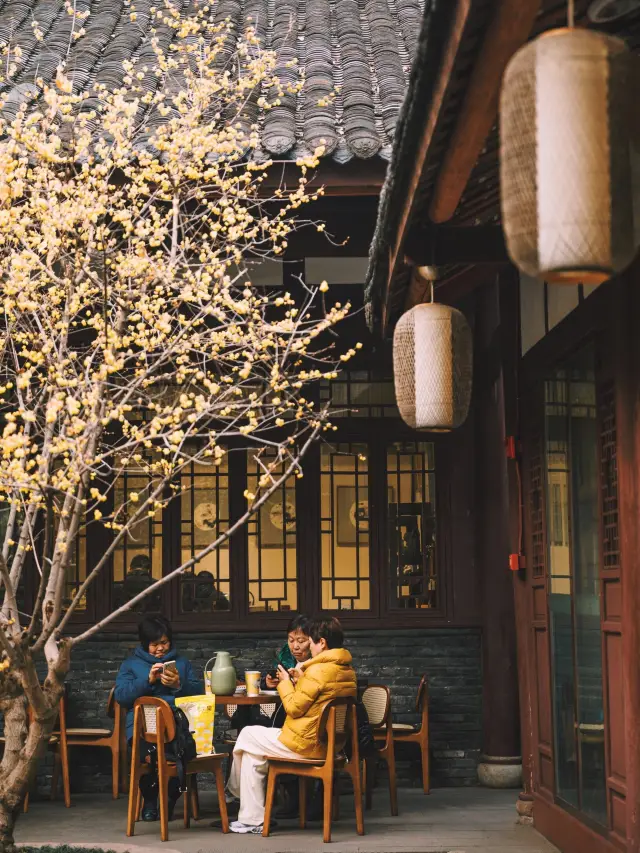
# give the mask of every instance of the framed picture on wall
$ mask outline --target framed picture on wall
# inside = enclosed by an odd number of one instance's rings
[[[368,489],[359,490],[359,497],[356,504],[356,488],[352,486],[336,486],[336,542],[339,547],[355,547],[357,543],[357,533],[359,529],[359,538],[362,543],[363,534],[368,533],[369,511]],[[388,499],[389,503],[395,502],[395,492],[393,487],[388,487]]]
[[[287,547],[293,547],[296,528],[295,495],[293,491],[288,491],[285,496],[278,492],[270,496],[260,509],[260,546],[267,548],[284,548],[286,530]]]

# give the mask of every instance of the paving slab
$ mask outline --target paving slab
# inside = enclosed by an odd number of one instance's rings
[[[356,835],[352,800],[346,795],[341,798],[341,818],[333,824],[332,845],[323,845],[321,824],[311,822],[305,831],[299,829],[296,822],[281,822],[268,840],[255,836],[224,835],[210,824],[216,819],[215,797],[207,792],[201,794],[201,819],[185,831],[179,818],[170,823],[170,838],[167,844],[160,843],[158,824],[136,823],[136,835],[129,844],[125,834],[126,814],[126,798],[114,801],[107,795],[74,795],[72,806],[68,811],[61,802],[33,802],[27,815],[21,816],[17,830],[17,840],[23,844],[62,843],[110,848],[120,853],[147,853],[151,850],[173,853],[317,853],[333,850],[343,853],[558,853],[557,849],[530,827],[517,825],[515,808],[516,792],[467,788],[463,789],[437,789],[427,796],[417,790],[403,789],[399,791],[400,816],[394,818],[389,815],[388,797],[382,788],[375,792],[373,809],[365,814],[365,837]]]

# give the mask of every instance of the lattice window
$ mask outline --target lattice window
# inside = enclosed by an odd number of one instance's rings
[[[145,513],[132,527],[120,542],[114,553],[113,562],[113,598],[115,607],[130,600],[162,576],[162,510],[158,508],[152,517]],[[152,484],[151,476],[143,470],[131,467],[123,470],[114,483],[114,505],[117,523],[124,524],[135,514],[139,501],[148,494]],[[161,609],[161,597],[159,591],[149,595],[134,608],[136,612],[155,611]],[[131,501],[132,495],[138,495],[138,501]]]
[[[613,383],[609,383],[601,390],[599,402],[601,423],[600,450],[600,476],[601,484],[603,569],[614,570],[620,568],[619,524],[618,519],[618,483],[616,437],[615,396],[615,387]]]
[[[292,476],[272,494],[248,523],[249,612],[282,611],[295,610],[297,606],[298,587],[296,549],[297,533],[295,487],[296,478]],[[249,492],[256,493],[265,467],[276,457],[264,452],[260,455],[249,451],[247,467],[247,484]],[[284,472],[285,466],[280,464],[273,469],[273,476],[277,478]]]
[[[226,455],[221,458],[219,465],[192,463],[181,472],[180,482],[181,544],[180,561],[184,563],[194,557],[214,542],[229,526],[229,485],[228,460]],[[230,575],[229,542],[227,541],[200,559],[192,569],[180,577],[180,600],[182,613],[200,613],[230,610]]]
[[[86,580],[87,574],[87,529],[83,526],[78,532],[74,549],[66,570],[65,583],[65,606],[69,606],[81,584]],[[87,607],[87,597],[85,592],[81,598],[77,607],[77,611],[85,611]]]
[[[341,372],[335,380],[323,382],[320,387],[320,398],[323,403],[330,401],[336,411],[333,416],[367,418],[391,417],[398,418],[399,414],[396,404],[394,386],[392,377],[370,370]]]
[[[434,608],[437,602],[436,551],[435,465],[433,444],[424,442],[396,442],[387,449],[387,471],[389,554],[389,565],[392,588],[391,606],[407,609]]]
[[[367,610],[371,607],[369,534],[368,447],[363,444],[344,444],[330,445],[324,444],[321,450],[321,601],[323,609]]]

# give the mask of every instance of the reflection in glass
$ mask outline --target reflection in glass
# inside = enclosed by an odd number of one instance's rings
[[[228,460],[225,454],[218,465],[193,462],[181,472],[181,552],[180,559],[183,564],[203,551],[221,535],[229,526]],[[201,558],[192,569],[181,576],[180,581],[182,613],[202,613],[229,610],[230,603],[229,542],[225,541],[222,545],[214,549]]]
[[[321,553],[322,557],[321,580],[322,609],[366,610],[370,608],[368,449],[365,444],[324,444],[321,449]]]
[[[604,752],[604,725],[599,578],[598,435],[593,349],[588,347],[564,365],[546,385],[545,399],[546,417],[547,516],[550,586],[549,602],[551,629],[555,734],[556,790],[558,798],[604,825],[607,821]]]
[[[127,602],[141,592],[149,588],[155,580],[160,579],[162,575],[162,509],[157,509],[153,516],[145,514],[134,524],[119,543],[114,553],[113,564],[113,595],[115,608]],[[141,497],[148,495],[152,483],[151,478],[145,471],[131,467],[123,471],[118,477],[114,486],[114,508],[116,521],[120,524],[126,524],[128,519],[136,514],[137,501],[131,502],[132,493]],[[153,612],[161,609],[161,601],[160,590],[148,595],[132,609],[136,612]]]
[[[265,502],[247,524],[248,543],[249,593],[249,612],[285,611],[295,610],[297,605],[296,521],[295,476],[291,476]],[[258,492],[260,478],[276,457],[274,452],[268,450],[261,453],[252,451],[248,452],[247,471],[247,488],[253,495]],[[272,469],[272,475],[277,479],[284,473],[285,465],[280,463]]]
[[[391,601],[393,606],[406,609],[431,608],[436,607],[437,583],[436,579],[435,544],[436,540],[434,452],[433,444],[422,442],[396,442],[387,449],[387,474],[390,578],[393,586]]]

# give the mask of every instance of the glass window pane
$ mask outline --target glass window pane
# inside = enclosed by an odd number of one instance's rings
[[[180,500],[181,514],[181,564],[186,562],[204,550],[229,528],[228,460],[226,455],[220,458],[220,465],[192,463],[182,471],[180,480],[181,494]],[[230,610],[230,577],[229,544],[226,540],[221,546],[211,551],[199,560],[194,568],[180,577],[180,595],[181,613],[198,613]]]
[[[365,444],[343,444],[331,445],[323,444],[321,450],[321,546],[322,552],[321,587],[322,609],[368,610],[371,606],[369,536],[368,449]]]
[[[74,549],[66,571],[65,584],[65,606],[69,606],[81,584],[86,580],[87,574],[87,531],[84,527],[77,535]],[[80,612],[86,610],[87,606],[87,596],[85,591],[78,604],[76,610]]]
[[[549,610],[551,631],[555,733],[556,789],[560,799],[604,825],[607,820],[604,751],[604,718],[599,574],[600,552],[598,448],[598,429],[593,348],[589,347],[579,353],[559,369],[546,385],[547,531],[550,580]]]
[[[356,417],[360,418],[399,417],[395,396],[393,378],[388,375],[383,375],[376,371],[342,371],[335,380],[323,381],[320,385],[320,398],[323,403],[331,401],[332,407],[337,410],[331,416],[336,417]]]
[[[295,487],[296,479],[293,475],[273,493],[248,522],[249,611],[253,613],[272,611],[285,611],[297,609],[298,595],[296,547],[297,540]],[[249,451],[247,466],[247,487],[250,492],[257,493],[260,479],[264,472],[264,466],[269,466],[275,458],[276,453]],[[279,463],[271,472],[276,479],[284,473],[285,466]]]
[[[117,607],[128,601],[162,577],[162,509],[157,509],[153,516],[145,515],[134,524],[118,545],[114,553],[113,562],[113,604]],[[116,523],[127,524],[127,519],[135,515],[137,503],[129,501],[131,494],[135,493],[142,497],[153,487],[151,477],[143,470],[130,467],[119,475],[114,485],[114,509]],[[153,612],[161,609],[161,595],[159,591],[149,594],[134,608],[134,612]]]
[[[432,443],[422,442],[396,442],[387,449],[387,492],[389,539],[389,564],[392,587],[391,606],[404,609],[428,609],[437,607],[436,537],[436,522],[434,448]]]

